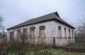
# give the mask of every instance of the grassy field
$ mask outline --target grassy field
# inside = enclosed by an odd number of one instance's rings
[[[0,55],[2,54],[5,55],[3,54],[5,51],[5,54],[10,55],[85,55],[85,53],[77,52],[67,52],[62,50],[58,50],[51,47],[53,46],[47,46],[49,45],[45,46],[44,44],[34,45],[29,44],[31,43],[26,43],[22,44],[24,43],[22,42],[15,41],[9,42],[4,41],[0,43]],[[84,48],[85,46],[83,46],[80,44],[73,44],[68,47],[80,48]],[[80,47],[80,45],[81,45],[81,46]],[[5,47],[5,48],[4,49],[4,47]]]
[[[76,44],[72,44],[67,47],[74,48],[85,48],[85,43],[74,43]]]
[[[8,55],[85,55],[85,53],[75,52],[67,52],[62,50],[50,49],[44,49],[42,50],[37,51],[33,52],[31,51],[19,52],[9,52]]]

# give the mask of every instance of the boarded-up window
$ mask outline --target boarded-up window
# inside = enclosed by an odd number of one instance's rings
[[[26,35],[27,35],[27,28],[24,28],[23,30],[23,34]]]
[[[40,26],[40,32],[39,30],[40,36],[41,39],[45,39],[46,38],[45,31],[45,26]]]
[[[73,29],[72,31],[72,39],[74,35],[73,33]]]
[[[23,38],[25,38],[26,40],[27,36],[27,28],[24,28],[23,31]]]
[[[17,29],[17,39],[20,39],[21,37],[21,29]]]
[[[71,37],[70,30],[69,28],[69,37]]]
[[[23,31],[23,33],[27,33],[27,28],[24,28]]]
[[[62,37],[61,28],[61,26],[58,26],[58,37]]]
[[[44,41],[46,37],[45,32],[45,26],[40,26],[40,32],[39,30],[40,37],[39,35],[41,42],[45,42]]]
[[[14,32],[10,32],[10,39],[13,40],[14,40]]]
[[[35,41],[35,27],[31,27],[30,29],[31,33],[31,40],[33,44]]]
[[[64,28],[64,33],[65,37],[67,37],[66,30],[66,28]]]

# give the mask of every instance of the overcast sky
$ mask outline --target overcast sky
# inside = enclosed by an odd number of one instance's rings
[[[69,23],[73,25],[79,24],[78,23],[78,19],[81,19],[83,15],[84,17],[85,15],[85,0],[0,0],[0,15],[2,15],[4,19],[3,25],[4,23],[5,28],[8,28],[15,25],[30,19],[38,17],[43,15],[57,11],[62,19],[63,19]]]

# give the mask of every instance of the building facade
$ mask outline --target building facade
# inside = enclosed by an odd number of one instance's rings
[[[60,46],[68,45],[70,43],[74,43],[75,42],[74,35],[74,31],[72,30],[76,29],[72,26],[68,24],[68,23],[61,19],[57,12],[53,12],[55,13],[48,14],[44,16],[29,20],[25,22],[15,26],[7,29],[8,31],[7,36],[8,40],[15,40],[13,39],[18,40],[19,40],[21,36],[21,33],[25,33],[23,34],[27,36],[27,41],[29,41],[34,44],[45,43],[45,44],[49,44],[53,45]]]

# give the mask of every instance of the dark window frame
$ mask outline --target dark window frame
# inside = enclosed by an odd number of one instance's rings
[[[66,28],[64,28],[64,31],[66,31]]]
[[[21,29],[17,29],[18,33],[22,32],[21,31]]]
[[[61,26],[58,26],[58,30],[61,30]]]
[[[72,30],[72,39],[74,36],[74,30]]]
[[[39,29],[41,30],[45,30],[45,26],[40,26]]]
[[[30,27],[30,30],[33,31],[35,30],[35,27]]]
[[[69,28],[69,32],[70,34],[70,30]]]
[[[10,39],[13,40],[14,38],[14,32],[10,32]]]
[[[27,28],[23,28],[23,33],[27,33]]]

